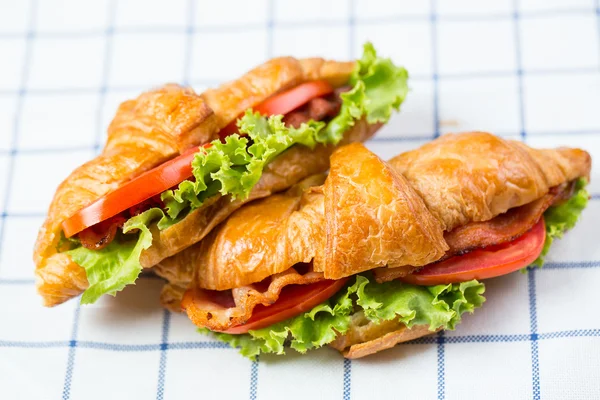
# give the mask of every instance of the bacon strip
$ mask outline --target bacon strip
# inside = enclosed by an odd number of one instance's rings
[[[539,219],[542,215],[553,203],[556,196],[552,194],[547,194],[534,202],[515,208],[488,221],[471,223],[457,228],[445,234],[444,237],[450,248],[449,255],[460,255],[476,249],[493,245],[497,245],[512,241],[519,237],[529,230]]]
[[[92,250],[101,250],[110,244],[115,237],[118,229],[122,227],[126,220],[122,215],[117,215],[88,228],[79,233],[78,237],[83,247]]]
[[[110,244],[116,236],[118,228],[122,228],[124,223],[131,217],[138,215],[147,210],[154,207],[159,207],[164,208],[164,204],[160,198],[160,194],[146,200],[139,204],[132,207],[126,212],[121,213],[88,228],[79,233],[78,237],[83,247],[92,250],[101,250]]]
[[[202,326],[214,331],[224,331],[230,328],[246,323],[250,318],[255,307],[259,304],[269,306],[276,302],[283,288],[288,285],[301,285],[314,283],[324,280],[322,273],[312,271],[312,265],[305,273],[297,266],[270,277],[270,281],[258,283],[226,291],[214,291],[196,288],[187,290],[180,304],[195,325]]]
[[[467,253],[476,249],[512,241],[519,237],[532,228],[547,209],[552,205],[563,200],[570,192],[572,184],[558,186],[551,189],[548,194],[533,202],[510,210],[488,221],[480,222],[473,222],[445,233],[444,238],[450,248],[439,262],[450,257]],[[407,270],[403,268],[380,268],[373,271],[378,283],[390,281],[407,275]]]
[[[340,91],[336,91],[333,95],[312,99],[305,105],[285,115],[283,120],[286,125],[298,128],[302,123],[306,123],[311,120],[318,121],[323,121],[336,116],[340,110],[342,101],[339,95]]]

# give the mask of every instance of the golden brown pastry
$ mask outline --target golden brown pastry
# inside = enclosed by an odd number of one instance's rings
[[[338,62],[319,59],[298,60],[289,56],[271,60],[249,72],[241,78],[199,95],[192,90],[174,84],[144,93],[136,99],[123,102],[108,129],[108,138],[102,153],[94,159],[78,168],[60,185],[49,208],[48,216],[39,233],[34,252],[37,287],[47,306],[59,304],[81,293],[88,285],[85,271],[66,254],[58,251],[57,247],[61,233],[61,224],[76,212],[135,177],[194,146],[209,142],[217,137],[218,132],[246,110],[279,92],[309,80],[322,79],[338,86],[347,82],[355,62]],[[144,267],[149,267],[198,241],[229,214],[246,202],[284,189],[312,174],[325,171],[328,167],[328,157],[334,147],[320,145],[314,150],[294,147],[269,165],[265,174],[248,199],[231,202],[229,198],[214,197],[182,221],[161,232],[154,228],[154,244],[142,253],[141,262]],[[365,140],[375,132],[380,125],[361,122],[345,137],[344,141]]]
[[[443,232],[472,222],[487,221],[513,208],[532,202],[546,195],[552,187],[589,174],[590,163],[588,154],[578,149],[536,150],[523,151],[519,142],[508,141],[487,133],[476,132],[456,135],[447,135],[414,151],[399,155],[386,163],[357,142],[339,149],[331,156],[331,170],[323,187],[310,189],[300,198],[295,190],[293,198],[285,194],[273,196],[253,203],[234,213],[202,242],[166,261],[171,264],[194,266],[196,286],[212,290],[225,290],[260,281],[273,274],[284,271],[297,263],[313,261],[315,271],[323,272],[326,279],[336,279],[380,267],[414,269],[440,259],[449,248]],[[530,154],[537,152],[546,155],[544,164],[538,164]],[[461,152],[460,147],[464,143],[466,150]]]
[[[468,134],[448,134],[415,150],[401,154],[391,159],[389,163],[408,179],[411,185],[424,201],[428,208],[436,217],[445,231],[450,231],[454,228],[475,221],[486,221],[512,208],[534,201],[548,192],[550,188],[580,177],[588,177],[591,166],[591,158],[584,150],[567,148],[539,150],[531,148],[521,142],[503,139],[483,132],[475,132]]]
[[[194,266],[196,287],[212,290],[227,290],[257,282],[288,269],[298,263],[307,263],[313,261],[314,271],[323,272],[325,279],[337,279],[381,266],[421,266],[439,259],[447,249],[441,230],[433,217],[403,177],[363,146],[355,143],[342,148],[331,157],[332,168],[324,186],[301,192],[294,188],[287,193],[275,195],[248,205],[234,213],[204,240],[188,250],[180,253],[160,264],[162,268],[169,264]],[[366,189],[358,191],[357,186]]]
[[[159,267],[171,270],[186,269],[163,291],[163,303],[175,310],[187,287],[185,310],[195,324],[220,332],[248,322],[256,305],[268,306],[277,300],[280,291],[264,290],[278,274],[295,272],[298,265],[309,265],[307,274],[322,273],[321,279],[339,279],[374,269],[379,281],[402,277],[428,264],[481,247],[508,242],[525,233],[534,225],[549,206],[564,197],[570,182],[590,174],[591,162],[589,154],[582,150],[565,148],[550,150],[533,149],[519,142],[506,140],[481,131],[444,136],[418,149],[404,153],[385,163],[358,142],[340,148],[331,156],[331,170],[323,185],[318,186],[318,179],[304,183],[314,185],[300,193],[297,187],[287,192],[256,201],[236,211],[201,242],[160,263]],[[348,331],[331,344],[350,358],[361,357],[432,332],[428,327],[416,325],[409,330],[401,321],[393,320],[377,325],[355,313]],[[242,287],[246,294],[255,285],[259,285],[250,296],[252,301],[234,294]],[[216,292],[229,299],[216,305],[210,303]]]
[[[308,176],[326,171],[329,166],[329,157],[336,147],[320,145],[314,149],[298,146],[291,148],[267,166],[260,180],[246,199],[233,200],[228,196],[222,197],[218,195],[213,197],[213,202],[193,211],[182,221],[162,231],[155,230],[155,239],[152,246],[142,253],[141,261],[143,266],[148,267],[154,266],[164,259],[198,242],[217,225],[234,211],[250,201],[266,197],[272,194],[286,189]],[[379,128],[379,124],[370,125],[361,119],[345,136],[340,145],[369,139]]]
[[[34,251],[38,292],[43,296],[45,305],[55,305],[79,294],[88,286],[84,270],[72,261],[68,255],[57,251],[62,222],[71,215],[103,195],[115,189],[124,182],[152,168],[188,148],[192,142],[209,142],[218,131],[214,113],[199,96],[191,90],[175,85],[168,85],[162,88],[142,94],[135,100],[126,101],[120,106],[114,119],[110,125],[106,146],[100,155],[75,170],[59,187],[49,208],[48,216],[39,232]]]

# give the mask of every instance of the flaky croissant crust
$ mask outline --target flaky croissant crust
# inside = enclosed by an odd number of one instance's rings
[[[419,267],[440,259],[449,248],[444,237],[445,232],[472,222],[487,221],[510,209],[533,202],[547,194],[550,188],[589,175],[591,160],[589,154],[580,149],[533,149],[520,142],[503,139],[487,133],[474,132],[446,135],[418,149],[401,154],[385,163],[359,143],[355,143],[336,150],[331,159],[331,169],[325,184],[292,198],[284,194],[258,201],[235,213],[202,242],[167,261],[175,269],[180,263],[195,269],[194,285],[203,289],[224,290],[254,283],[276,273],[282,272],[299,262],[313,262],[315,271],[323,272],[326,279],[336,279],[379,267],[402,268],[407,274]]]
[[[185,265],[189,273],[183,277],[175,273],[173,283],[165,287],[162,300],[165,305],[175,310],[188,286],[188,292],[199,298],[210,297],[210,290],[250,290],[256,283],[290,270],[296,264],[312,261],[312,271],[322,273],[324,278],[337,279],[375,268],[408,274],[419,267],[438,260],[453,248],[464,248],[455,232],[476,230],[484,221],[495,222],[497,217],[509,220],[522,214],[533,224],[556,196],[555,189],[580,177],[590,178],[591,158],[587,152],[577,149],[532,149],[520,142],[505,140],[487,133],[473,132],[444,136],[418,149],[400,155],[385,163],[359,143],[355,143],[336,150],[331,159],[331,170],[324,184],[303,191],[293,190],[257,201],[237,211],[200,243],[161,263],[172,272]],[[398,343],[433,333],[427,326],[415,326],[410,330],[396,319],[377,325],[358,320],[358,313],[346,334],[340,336],[331,344],[349,358],[359,358],[393,346]],[[215,307],[205,300],[187,302],[186,311],[195,324],[218,330],[225,330],[247,320],[253,314],[245,298],[235,300],[235,305]],[[268,306],[277,300],[277,295],[263,303],[255,297],[251,304]],[[524,232],[520,223],[517,231]]]
[[[309,80],[320,79],[327,80],[335,86],[346,84],[355,62],[336,62],[316,58],[300,60],[290,57],[282,57],[273,59],[247,73],[241,78],[199,95],[191,89],[172,84],[144,93],[134,100],[127,101],[121,104],[114,119],[108,129],[108,139],[100,155],[73,171],[70,176],[61,183],[48,210],[48,216],[39,232],[34,251],[34,259],[38,292],[42,295],[45,305],[56,305],[82,292],[88,285],[84,270],[72,261],[68,255],[57,252],[56,246],[60,236],[62,222],[84,207],[131,179],[194,146],[206,143],[216,138],[218,132],[248,108],[263,101],[271,95]],[[148,267],[183,248],[172,236],[165,238],[178,245],[163,244],[160,251],[144,257],[144,266]],[[308,174],[324,171],[328,168],[328,163],[316,162],[321,168],[307,168]],[[283,190],[307,175],[302,175],[291,182],[275,182],[283,186],[272,190]],[[270,188],[265,188],[262,193],[266,196],[272,192]]]

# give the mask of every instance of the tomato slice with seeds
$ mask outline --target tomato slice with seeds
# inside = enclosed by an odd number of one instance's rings
[[[455,256],[443,261],[425,267],[417,272],[399,279],[404,282],[419,285],[434,285],[463,282],[474,279],[481,280],[495,277],[507,274],[528,266],[541,254],[544,245],[546,233],[543,216],[530,230],[515,240],[504,244],[478,249],[461,256]]]
[[[67,238],[120,213],[146,200],[171,188],[192,176],[192,170],[191,163],[196,153],[202,148],[210,147],[210,143],[200,147],[194,147],[183,154],[153,169],[142,174],[103,196],[91,204],[76,213],[62,223],[63,232]]]
[[[71,237],[88,228],[120,213],[140,203],[177,185],[192,176],[192,170],[191,163],[195,154],[202,146],[192,148],[185,153],[125,183],[115,190],[103,196],[91,204],[82,209],[61,224],[66,237]],[[311,81],[274,96],[253,108],[264,115],[285,114],[305,104],[313,98],[320,97],[333,92],[333,87],[325,81]],[[237,132],[236,120],[225,128],[218,134],[222,139],[231,134]],[[209,147],[209,143],[202,147]]]

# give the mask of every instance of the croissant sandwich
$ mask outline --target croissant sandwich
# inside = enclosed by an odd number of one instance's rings
[[[97,157],[74,170],[57,189],[34,248],[37,288],[47,307],[59,304],[82,293],[81,303],[92,303],[105,293],[113,295],[135,281],[144,268],[151,268],[165,259],[199,242],[232,213],[246,203],[288,189],[308,177],[328,171],[330,155],[337,146],[368,139],[398,110],[408,91],[406,69],[396,66],[388,59],[378,57],[372,45],[367,42],[362,59],[350,62],[329,61],[320,58],[296,59],[291,57],[275,58],[253,69],[237,80],[197,95],[192,89],[172,84],[144,93],[137,98],[122,103],[109,127],[106,145]]]
[[[301,352],[328,344],[350,358],[358,358],[440,330],[454,328],[464,312],[471,312],[485,301],[483,280],[541,264],[554,239],[573,227],[589,198],[584,187],[590,178],[591,158],[587,152],[574,148],[534,149],[518,141],[506,140],[487,133],[447,134],[417,149],[399,155],[385,162],[358,142],[344,146],[332,152],[329,175],[314,174],[285,191],[257,200],[236,210],[200,242],[157,264],[157,271],[169,280],[162,293],[162,303],[173,310],[184,309],[193,323],[251,356],[261,353],[283,353],[288,346]]]

